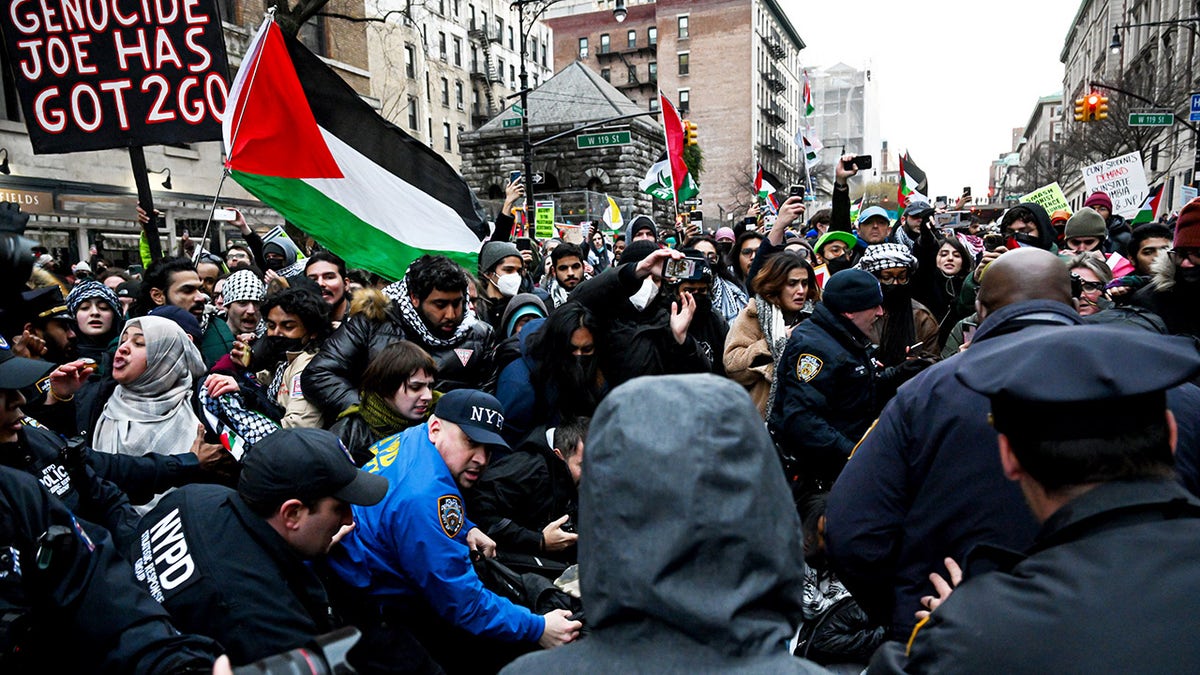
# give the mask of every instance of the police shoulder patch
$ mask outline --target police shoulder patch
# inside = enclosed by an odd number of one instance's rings
[[[823,367],[823,361],[815,355],[807,353],[801,354],[797,362],[796,370],[797,378],[804,382],[809,382],[816,377]]]
[[[460,497],[456,495],[444,495],[438,499],[438,512],[440,525],[447,536],[454,539],[463,527],[464,521],[463,506]]]

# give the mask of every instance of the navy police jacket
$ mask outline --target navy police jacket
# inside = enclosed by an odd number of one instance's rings
[[[370,507],[353,506],[355,527],[329,555],[329,566],[349,585],[365,593],[380,607],[416,614],[427,605],[444,620],[474,634],[509,641],[538,641],[544,630],[544,619],[486,589],[474,570],[465,536],[476,525],[467,519],[458,485],[435,446],[428,439],[428,424],[423,424],[377,442],[370,450],[376,456],[362,468],[387,477],[390,487],[382,502]]]

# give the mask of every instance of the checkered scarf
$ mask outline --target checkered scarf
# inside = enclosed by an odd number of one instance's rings
[[[69,313],[74,316],[81,305],[85,302],[92,299],[99,299],[108,304],[113,311],[119,315],[122,314],[122,305],[119,298],[115,292],[99,281],[89,280],[79,283],[71,290],[66,299],[66,305]]]
[[[869,246],[858,264],[859,268],[871,273],[875,273],[885,269],[894,268],[907,268],[911,270],[916,268],[918,262],[907,247],[902,244],[890,243],[884,243]]]
[[[221,294],[226,304],[241,301],[249,301],[260,302],[264,299],[266,292],[266,285],[251,270],[240,270],[227,277],[222,288]]]
[[[460,344],[466,337],[476,322],[476,316],[474,310],[469,307],[468,300],[465,293],[463,298],[464,314],[460,324],[451,338],[447,339],[435,337],[423,321],[417,309],[413,306],[407,286],[407,279],[403,279],[385,287],[382,292],[399,307],[406,327],[419,336],[419,341],[430,347],[450,347]]]

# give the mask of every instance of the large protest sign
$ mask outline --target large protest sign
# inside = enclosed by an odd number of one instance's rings
[[[1149,193],[1149,189],[1140,153],[1136,151],[1128,154],[1106,160],[1083,168],[1082,173],[1086,189],[1090,193],[1099,191],[1107,194],[1113,202],[1112,213],[1128,218],[1136,216]]]
[[[1059,210],[1070,210],[1070,206],[1058,182],[1054,183],[1041,187],[1022,197],[1020,201],[1036,203],[1043,207],[1049,214]]]
[[[220,117],[226,106],[228,69],[219,13],[214,0],[9,0],[2,23],[8,59],[12,67],[34,153],[45,154],[221,139]]]

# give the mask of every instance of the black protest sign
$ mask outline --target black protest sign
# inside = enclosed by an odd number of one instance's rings
[[[7,0],[6,14],[2,20],[6,52],[21,99],[26,124],[35,153],[44,154],[173,143],[208,141],[221,139],[220,119],[226,103],[228,69],[219,14],[214,0]]]

